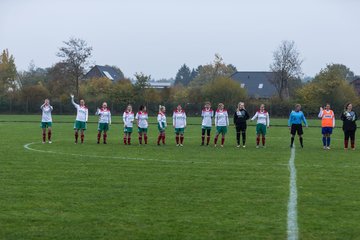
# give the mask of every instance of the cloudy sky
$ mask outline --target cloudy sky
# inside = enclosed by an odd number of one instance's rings
[[[241,71],[267,71],[272,60],[272,53],[278,47],[282,40],[293,40],[304,61],[303,68],[305,75],[313,76],[328,63],[343,63],[360,76],[360,30],[359,17],[360,1],[354,0],[201,0],[49,0],[0,0],[0,49],[7,48],[14,56],[19,70],[26,70],[32,60],[38,67],[50,67],[60,59],[55,55],[61,45],[71,37],[83,38],[93,49],[91,63],[102,65],[108,64],[120,67],[127,77],[133,77],[134,72],[143,72],[157,79],[174,77],[180,66],[185,63],[192,68],[212,61],[216,52],[223,57],[225,63],[231,63]]]

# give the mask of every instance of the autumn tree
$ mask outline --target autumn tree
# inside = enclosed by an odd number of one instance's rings
[[[217,77],[215,80],[205,86],[202,92],[204,100],[208,100],[214,103],[214,105],[219,103],[223,102],[226,108],[235,108],[236,103],[241,100],[244,100],[247,96],[246,91],[241,87],[239,83],[228,77]]]
[[[17,83],[17,73],[14,56],[9,54],[9,52],[6,48],[6,50],[3,50],[2,54],[0,56],[0,90],[2,95],[7,93],[8,91],[12,91],[16,90],[18,84]]]
[[[88,58],[91,57],[92,51],[92,47],[89,47],[86,41],[78,38],[70,38],[69,41],[64,41],[65,47],[60,47],[57,56],[64,59],[63,62],[68,65],[68,69],[75,83],[77,98],[80,95],[79,90],[79,81],[80,77],[84,74],[84,69],[88,62]]]
[[[301,102],[303,102],[311,108],[318,110],[318,107],[322,106],[327,103],[331,104],[332,108],[337,109],[342,109],[343,105],[348,101],[352,102],[356,102],[357,100],[356,94],[354,88],[350,85],[346,79],[346,75],[343,71],[343,65],[335,64],[328,65],[317,74],[313,80],[313,81],[308,83],[298,90],[298,95]]]
[[[202,86],[206,84],[219,77],[229,77],[234,73],[237,71],[236,67],[231,64],[226,64],[224,63],[222,58],[219,54],[215,54],[215,58],[213,62],[214,63],[199,66],[197,69],[198,74],[197,75],[190,84],[191,87]]]
[[[277,91],[278,95],[281,100],[288,100],[290,96],[289,88],[296,79],[300,79],[302,75],[301,65],[303,61],[300,57],[300,55],[295,46],[294,41],[283,41],[280,45],[278,49],[273,53],[273,62],[270,66],[271,71],[275,73],[272,79],[269,79],[270,81],[275,87]]]

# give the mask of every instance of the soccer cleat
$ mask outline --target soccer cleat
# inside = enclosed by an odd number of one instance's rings
[[[325,146],[323,146],[323,149],[326,150],[328,148]]]
[[[351,148],[351,150],[355,151],[355,148]]]
[[[104,140],[103,144],[107,144],[106,140],[105,142]]]
[[[257,145],[256,147],[258,150],[259,146],[259,145]]]
[[[97,140],[97,144],[100,144],[99,140],[98,142]]]
[[[217,147],[216,143],[215,145],[214,143],[214,147]]]
[[[183,147],[183,144],[180,144],[180,147]]]
[[[225,145],[221,145],[222,149],[224,146]]]
[[[42,143],[45,144],[47,142],[43,141]]]
[[[290,148],[293,148],[293,145],[290,145]]]
[[[246,146],[244,145],[241,147],[246,148]]]
[[[179,145],[181,144],[176,144],[177,147],[181,146]]]
[[[332,149],[328,146],[327,149],[328,150]]]
[[[240,148],[240,145],[237,145],[237,148]]]
[[[261,147],[266,148],[266,146],[264,145]]]
[[[50,144],[53,142],[51,141],[47,142]]]

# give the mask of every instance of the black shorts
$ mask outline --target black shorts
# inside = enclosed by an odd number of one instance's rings
[[[295,135],[297,131],[298,136],[299,135],[303,135],[303,131],[302,124],[292,124],[291,127],[291,135]]]

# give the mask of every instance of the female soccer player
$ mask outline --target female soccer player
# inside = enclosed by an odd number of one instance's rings
[[[46,127],[48,130],[47,134],[48,136],[48,143],[52,143],[51,139],[52,131],[52,117],[51,113],[53,109],[53,108],[50,104],[50,103],[49,99],[46,99],[45,98],[43,106],[42,104],[40,108],[42,111],[42,118],[41,122],[42,134],[42,143],[45,144],[46,142]]]
[[[137,121],[138,130],[139,138],[139,143],[141,146],[142,142],[142,138],[144,135],[144,143],[147,144],[147,139],[148,121],[148,114],[146,111],[146,106],[141,105],[135,117],[135,118]]]
[[[184,130],[186,127],[186,114],[183,110],[181,106],[182,105],[178,105],[176,110],[173,113],[173,126],[175,130],[176,137],[176,146],[183,146],[184,134]]]
[[[123,138],[125,146],[126,145],[131,145],[131,135],[133,128],[134,114],[132,111],[132,106],[130,105],[128,105],[125,112],[123,114],[124,132],[124,138]]]
[[[320,109],[320,111],[318,115],[318,117],[322,119],[321,122],[322,127],[322,131],[323,139],[322,137],[323,145],[323,149],[328,150],[330,149],[330,145],[331,139],[330,137],[335,126],[335,118],[334,113],[330,108],[330,104],[326,104],[326,106],[324,110],[321,106]]]
[[[165,106],[159,105],[159,112],[157,117],[158,125],[159,134],[157,142],[157,145],[160,145],[160,141],[161,139],[164,146],[165,144],[165,130],[167,125],[166,120],[165,112],[166,110]]]
[[[250,117],[246,109],[245,108],[244,102],[239,102],[235,113],[234,114],[234,119],[233,119],[235,127],[236,127],[236,132],[237,146],[239,149],[240,145],[240,134],[242,134],[242,142],[243,148],[245,148],[246,138],[246,134],[247,122],[246,122]]]
[[[344,132],[344,149],[347,150],[348,148],[348,143],[350,137],[351,142],[351,146],[352,150],[355,150],[355,133],[357,128],[356,121],[358,119],[357,115],[352,109],[352,105],[351,103],[347,103],[345,107],[345,109],[341,116],[341,120],[343,121],[343,126],[342,128]]]
[[[301,110],[301,106],[300,104],[296,104],[295,106],[295,110],[293,110],[290,114],[288,122],[288,126],[290,130],[291,136],[291,142],[290,146],[292,149],[294,141],[294,139],[297,132],[299,139],[301,147],[303,148],[303,136],[302,138],[303,133],[302,122],[304,123],[307,128],[308,126],[308,125],[304,115],[302,111]]]
[[[225,136],[227,132],[227,126],[229,126],[229,124],[228,113],[226,109],[224,109],[224,105],[223,103],[219,103],[218,106],[218,108],[215,114],[215,120],[216,134],[214,140],[214,146],[216,147],[219,134],[221,133],[222,135],[221,143],[221,147],[223,147],[225,139]]]
[[[265,105],[261,103],[260,108],[256,113],[251,119],[251,121],[257,119],[256,130],[257,137],[256,140],[256,148],[259,148],[260,139],[260,135],[262,135],[262,144],[265,149],[265,144],[266,138],[265,140],[266,132],[266,128],[269,128],[270,126],[269,114],[268,113],[265,109]]]
[[[207,135],[207,146],[209,145],[210,139],[210,134],[212,126],[212,119],[214,115],[214,113],[212,109],[211,110],[211,106],[210,102],[206,102],[203,110],[202,111],[201,118],[202,116],[202,141],[201,146],[204,146],[205,136],[205,131]]]
[[[78,135],[79,129],[81,132],[81,143],[85,142],[84,141],[84,132],[86,129],[86,124],[88,120],[88,110],[86,106],[85,107],[85,102],[82,98],[80,101],[80,105],[76,104],[74,101],[74,96],[75,95],[71,94],[71,101],[74,106],[77,110],[76,120],[74,124],[75,136],[75,144],[79,143],[78,142]]]
[[[102,107],[101,109],[98,108],[95,114],[99,116],[98,127],[97,143],[99,144],[100,142],[101,135],[102,131],[104,131],[103,138],[103,143],[106,144],[107,144],[107,132],[109,129],[109,125],[111,125],[111,114],[110,109],[107,108],[107,103],[105,102],[103,102]]]

